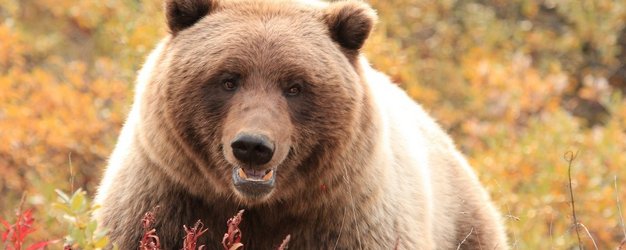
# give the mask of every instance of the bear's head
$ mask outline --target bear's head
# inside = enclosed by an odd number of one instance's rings
[[[162,54],[154,79],[156,92],[166,101],[145,104],[163,114],[165,127],[185,154],[193,159],[209,185],[220,192],[233,194],[241,203],[258,204],[273,199],[283,199],[296,196],[320,182],[313,179],[324,177],[326,172],[341,173],[328,162],[333,154],[348,154],[347,150],[356,139],[366,91],[359,72],[358,62],[359,50],[368,36],[375,21],[375,14],[369,6],[363,3],[350,1],[327,3],[313,1],[247,0],[220,1],[216,0],[167,0],[165,6],[167,22],[171,35]]]

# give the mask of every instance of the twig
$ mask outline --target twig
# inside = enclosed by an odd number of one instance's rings
[[[71,155],[71,152],[69,152],[68,157],[69,162],[70,178],[70,190],[72,195],[74,192],[74,182],[75,176],[73,172],[73,167]]]
[[[584,224],[580,223],[579,224],[585,231],[591,240],[596,250],[598,250],[598,247],[594,239],[590,233],[589,231]]]
[[[22,213],[24,204],[26,199],[27,193],[25,192],[23,192],[21,199],[20,197],[20,202],[18,207],[18,211],[16,212],[21,215]]]
[[[553,228],[553,215],[554,214],[550,213],[550,223],[549,227],[550,243],[550,248],[548,249],[553,249],[553,246],[554,242],[552,230]]]
[[[516,216],[512,215],[510,207],[508,202],[505,202],[505,206],[507,211],[507,215],[504,216],[508,219],[511,219],[516,222],[520,222],[520,218]],[[511,231],[513,238],[513,245],[512,249],[519,249],[518,240],[518,238],[516,232],[515,232],[511,230]],[[504,193],[502,191],[502,187],[496,179],[495,182],[495,183],[498,188],[498,192],[503,196],[504,196]]]
[[[14,245],[16,249],[21,249],[23,243],[22,240],[23,236],[20,234],[23,232],[22,228],[23,224],[28,224],[23,222],[24,218],[23,208],[26,198],[26,193],[25,191],[22,195],[17,212],[17,220],[15,224],[15,230],[14,235],[15,233],[15,239],[17,239],[16,243]],[[10,227],[9,230],[10,232]],[[5,237],[7,236],[2,236]]]
[[[280,245],[277,250],[286,250],[288,249],[288,245],[291,238],[290,234],[289,236],[288,234],[285,239],[284,239]]]
[[[344,224],[346,216],[347,209],[344,206],[342,220],[341,219],[341,224],[338,235],[337,239],[333,248],[333,250],[336,250],[340,239],[341,238],[344,226]]]
[[[574,222],[572,223],[574,224],[577,237],[580,249],[583,249],[582,241],[578,230],[578,221],[576,215],[575,208],[575,204],[572,185],[571,170],[572,165],[573,161],[577,158],[578,152],[574,153],[571,151],[569,151],[564,154],[564,158],[568,163],[568,172],[569,186],[571,201],[572,213]]]
[[[617,182],[617,175],[615,175],[614,178],[614,183],[616,195],[616,201],[619,215],[620,221],[621,226],[624,237],[624,240],[620,246],[620,247],[624,245],[625,242],[626,244],[626,227],[624,223],[624,220],[621,208],[621,203],[619,198],[619,194]]]
[[[457,249],[458,250],[459,250],[466,240],[469,238],[473,231],[474,227],[472,227],[470,231],[462,241],[458,244]]]

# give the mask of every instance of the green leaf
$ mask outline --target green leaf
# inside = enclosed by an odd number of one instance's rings
[[[97,229],[97,222],[94,220],[90,221],[89,221],[87,225],[85,231],[85,235],[86,233],[87,238],[93,238],[95,230]]]
[[[108,237],[103,237],[99,239],[97,239],[94,243],[94,247],[97,248],[103,248],[107,246],[109,239],[108,241]]]
[[[108,231],[105,227],[104,229],[97,230],[94,235],[94,237],[98,239],[107,237]]]
[[[85,198],[84,193],[78,191],[72,196],[71,203],[71,210],[77,213],[84,210],[85,206]]]
[[[68,195],[61,190],[57,189],[55,189],[56,194],[57,192],[58,197],[62,199],[65,203],[69,203],[70,201],[70,199]]]
[[[53,203],[52,206],[55,209],[60,210],[60,211],[65,213],[69,215],[73,215],[74,214],[70,207],[68,205],[60,203]]]
[[[84,238],[82,233],[78,228],[72,227],[68,236],[68,241],[72,242],[70,243],[75,243],[79,245],[80,246],[84,245]]]
[[[97,204],[94,203],[94,205],[93,203],[89,212],[92,213],[97,210],[101,208],[101,205]]]

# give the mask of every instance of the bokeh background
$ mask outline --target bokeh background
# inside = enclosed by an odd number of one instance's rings
[[[364,50],[375,67],[387,73],[430,112],[454,138],[468,158],[504,215],[513,249],[578,249],[578,243],[572,221],[566,152],[579,152],[571,167],[577,217],[586,229],[579,229],[585,248],[615,249],[626,236],[619,210],[626,202],[626,0],[370,0],[381,19]],[[135,76],[146,56],[166,31],[161,0],[0,0],[0,218],[12,218],[21,198],[26,197],[23,207],[33,207],[38,229],[31,240],[58,239],[65,235],[65,228],[50,212],[50,203],[57,199],[55,188],[70,192],[81,187],[92,196],[130,105]]]

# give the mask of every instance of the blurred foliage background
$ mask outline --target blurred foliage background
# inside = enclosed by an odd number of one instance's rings
[[[580,229],[585,248],[594,248],[591,237],[600,249],[617,248],[626,235],[619,208],[626,199],[626,65],[626,2],[622,0],[397,0],[370,0],[371,4],[378,10],[380,21],[364,50],[375,67],[387,73],[437,118],[453,136],[476,170],[504,215],[513,249],[574,249],[578,246],[572,221],[568,184],[568,163],[562,158],[567,151],[579,152],[571,167],[578,219],[589,230]],[[27,206],[35,207],[36,216],[42,223],[35,240],[61,238],[64,230],[48,213],[49,206],[55,199],[54,188],[72,191],[81,187],[92,195],[129,108],[135,75],[149,51],[166,32],[160,0],[0,0],[0,198],[0,217],[11,217],[22,196],[27,195]]]

